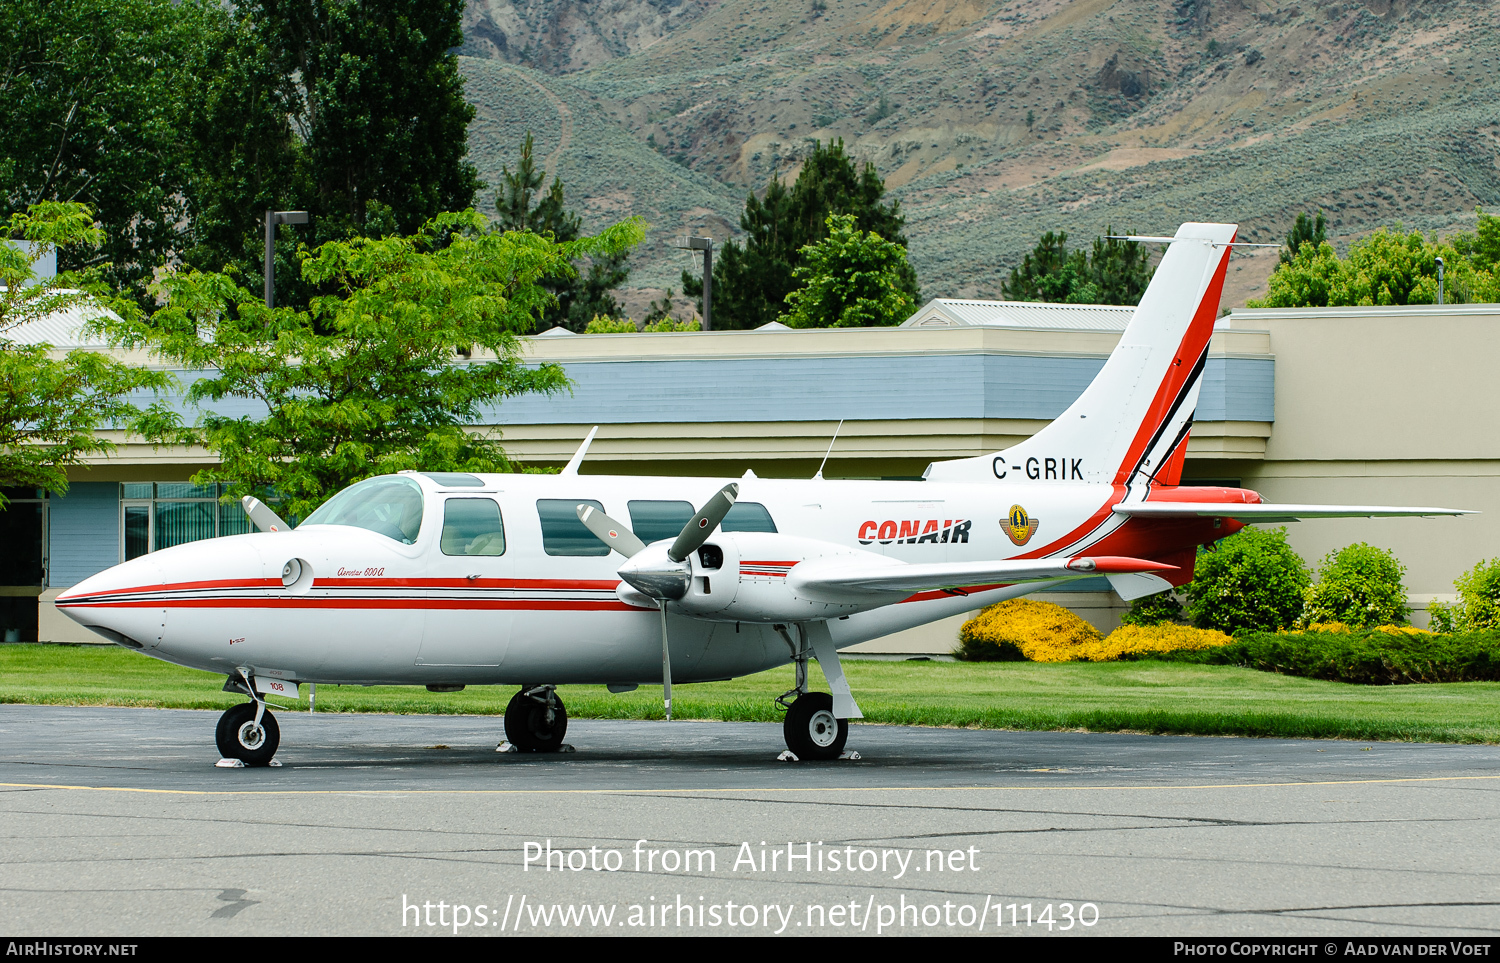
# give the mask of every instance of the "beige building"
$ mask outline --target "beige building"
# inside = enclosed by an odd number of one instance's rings
[[[994,452],[1026,438],[1062,411],[1101,367],[1131,315],[1130,308],[934,300],[899,328],[554,336],[526,339],[528,360],[564,364],[575,386],[569,395],[512,399],[489,415],[513,456],[530,463],[562,465],[592,426],[601,426],[582,472],[738,476],[748,468],[765,477],[812,476],[843,420],[824,473],[829,477],[917,478],[931,461]],[[1405,566],[1418,624],[1430,599],[1451,597],[1453,578],[1500,546],[1500,430],[1489,422],[1500,393],[1489,372],[1500,359],[1500,305],[1240,311],[1222,320],[1214,336],[1184,474],[1186,482],[1234,483],[1259,490],[1271,501],[1452,506],[1485,512],[1464,518],[1311,521],[1290,525],[1292,543],[1311,565],[1332,549],[1360,540],[1394,550]],[[68,497],[38,499],[42,582],[0,589],[35,606],[35,622],[17,621],[25,606],[12,603],[8,617],[22,636],[81,642],[83,634],[48,604],[64,588],[125,558],[179,541],[242,530],[244,520],[184,482],[209,459],[208,453],[125,444],[116,456],[75,472]],[[860,646],[871,652],[942,654],[953,647],[958,619]],[[1125,606],[1104,585],[1093,591],[1048,594],[1108,630]]]

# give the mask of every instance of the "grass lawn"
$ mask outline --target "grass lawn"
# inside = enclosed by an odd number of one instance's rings
[[[903,662],[849,660],[844,667],[868,723],[1044,730],[1075,730],[1500,743],[1500,683],[1366,686],[1303,679],[1238,668],[1150,662],[1086,664]],[[224,677],[176,667],[112,646],[0,645],[0,703],[137,706],[171,708],[224,708],[244,698],[220,691]],[[318,711],[501,715],[514,690],[509,687],[472,687],[460,693],[436,694],[414,687],[322,687],[318,690]],[[782,715],[772,700],[792,685],[790,666],[732,682],[674,686],[674,717],[736,721],[779,721]],[[600,686],[562,686],[559,691],[572,718],[651,719],[663,716],[659,686],[615,696]],[[813,687],[827,689],[815,663]]]

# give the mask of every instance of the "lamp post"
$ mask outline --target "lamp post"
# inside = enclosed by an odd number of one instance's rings
[[[703,254],[703,318],[702,329],[706,331],[711,330],[712,263],[712,242],[710,238],[691,236],[683,236],[675,239],[674,246],[690,250],[701,250]]]
[[[264,292],[265,305],[269,308],[274,307],[274,248],[275,226],[279,224],[307,224],[310,218],[307,211],[277,211],[267,210],[265,217]]]
[[[1437,292],[1437,305],[1444,305],[1444,270],[1445,266],[1443,258],[1439,256],[1435,258],[1436,263],[1438,287]]]

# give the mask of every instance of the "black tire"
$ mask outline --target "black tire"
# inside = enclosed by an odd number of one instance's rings
[[[557,752],[562,746],[567,727],[567,715],[561,699],[555,696],[550,721],[546,702],[525,695],[523,690],[512,697],[506,709],[504,722],[507,740],[523,752]]]
[[[236,705],[222,715],[216,727],[216,743],[222,758],[240,759],[248,766],[268,766],[279,747],[279,726],[269,709],[262,714],[260,733],[254,731],[256,705],[252,702]]]
[[[826,693],[812,692],[803,694],[790,706],[784,720],[784,735],[787,747],[801,760],[836,760],[843,751],[848,735],[848,720],[833,718],[833,697]]]

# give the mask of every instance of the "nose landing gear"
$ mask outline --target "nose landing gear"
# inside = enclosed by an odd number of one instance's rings
[[[252,767],[266,766],[270,764],[279,746],[279,726],[274,716],[258,701],[239,704],[226,711],[221,717],[216,727],[216,743],[221,756],[226,759],[237,759]]]

